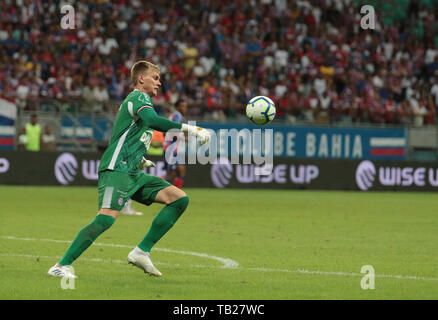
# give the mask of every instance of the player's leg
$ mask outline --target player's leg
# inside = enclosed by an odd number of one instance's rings
[[[172,172],[172,171],[168,162],[167,161],[166,155],[165,155],[163,160],[164,164],[163,168],[165,172],[166,172],[164,177],[161,177],[165,180],[169,182],[173,181]]]
[[[171,183],[173,184],[174,180],[176,177],[176,172],[172,170],[167,170],[166,173],[166,180]]]
[[[154,267],[150,259],[150,252],[152,248],[169,230],[176,222],[181,215],[185,210],[188,204],[188,198],[184,191],[157,177],[150,176],[147,184],[133,195],[133,199],[144,204],[149,205],[154,202],[165,204],[165,206],[157,215],[154,219],[150,228],[145,236],[135,249],[130,252],[128,256],[128,262],[133,264],[141,268],[147,273],[157,276],[161,276],[161,272]]]
[[[173,163],[171,164],[165,162],[166,172],[166,180],[172,184],[174,183],[174,179],[175,179],[177,175],[176,173],[176,169],[177,165]]]
[[[152,248],[176,222],[188,206],[189,199],[185,192],[174,186],[168,186],[158,192],[154,202],[165,204],[165,206],[157,215],[154,219],[150,228],[145,236],[138,246],[141,249],[146,252],[150,252]]]
[[[72,278],[76,278],[76,276],[70,274],[70,270],[69,266],[95,241],[98,236],[112,226],[118,214],[118,211],[109,209],[101,209],[93,221],[92,221],[80,230],[64,255],[59,262],[49,269],[48,275]]]
[[[135,215],[139,216],[144,214],[143,213],[135,210],[132,206],[132,199],[128,199],[125,205],[121,211],[122,214],[131,215]]]
[[[121,173],[106,173],[99,178],[99,210],[97,216],[88,224],[80,230],[62,258],[56,265],[49,270],[48,274],[54,276],[64,276],[61,271],[66,266],[70,266],[101,234],[112,226],[120,211],[128,198],[124,189],[129,187],[129,182],[125,175],[121,176]]]
[[[88,224],[80,230],[64,255],[58,263],[60,266],[66,265],[70,265],[92,244],[96,239],[96,238],[109,228],[111,227],[118,215],[118,210],[106,209],[102,208],[94,219]]]
[[[183,186],[185,175],[185,165],[183,164],[178,164],[176,168],[176,176],[173,182],[173,184],[177,187],[181,189]]]

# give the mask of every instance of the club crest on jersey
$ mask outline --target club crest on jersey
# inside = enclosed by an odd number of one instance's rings
[[[118,204],[121,205],[123,204],[123,199],[121,196],[118,200]]]

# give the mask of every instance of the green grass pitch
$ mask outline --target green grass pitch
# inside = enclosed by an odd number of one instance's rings
[[[161,206],[157,204],[147,207],[134,202],[136,209],[144,212],[144,216],[130,216],[120,215],[113,227],[100,236],[97,240],[73,265],[78,278],[74,283],[74,290],[62,289],[60,279],[46,276],[47,271],[63,254],[79,230],[92,220],[97,211],[97,188],[81,187],[38,187],[0,186],[1,201],[0,222],[0,299],[178,299],[289,300],[302,299],[438,299],[438,196],[434,193],[383,192],[379,193],[312,191],[184,189],[190,197],[189,207],[177,223],[152,251],[152,259],[164,276],[160,278],[150,277],[126,263],[126,255],[143,237]],[[364,290],[361,286],[363,275],[360,268],[370,264],[375,270],[374,289]]]

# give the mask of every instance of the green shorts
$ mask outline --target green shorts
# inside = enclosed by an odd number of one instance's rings
[[[98,192],[99,196],[98,205],[98,209],[103,208],[109,208],[120,212],[125,205],[126,201],[130,198],[143,204],[148,205],[152,204],[155,200],[157,193],[161,190],[171,185],[170,183],[159,177],[146,174],[142,172],[131,174],[116,171],[106,170],[98,173]]]

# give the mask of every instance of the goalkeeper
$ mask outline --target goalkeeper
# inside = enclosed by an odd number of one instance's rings
[[[151,97],[156,96],[161,85],[159,67],[147,61],[139,61],[134,64],[131,70],[131,79],[133,83],[134,89],[126,98],[121,105],[115,120],[110,143],[103,155],[99,167],[98,192],[99,196],[97,216],[78,233],[61,260],[48,271],[48,275],[71,278],[77,278],[69,267],[96,239],[99,235],[112,226],[119,213],[129,198],[146,205],[154,203],[160,203],[165,205],[154,219],[150,228],[144,237],[128,255],[127,259],[129,263],[135,265],[150,275],[161,276],[161,272],[155,268],[150,259],[150,252],[152,248],[166,233],[175,223],[188,206],[189,199],[185,192],[159,177],[146,174],[140,170],[155,164],[143,157],[149,147],[154,130],[166,132],[172,129],[177,129],[196,137],[204,144],[210,142],[210,135],[207,130],[197,127],[172,121],[157,115],[153,107]]]

